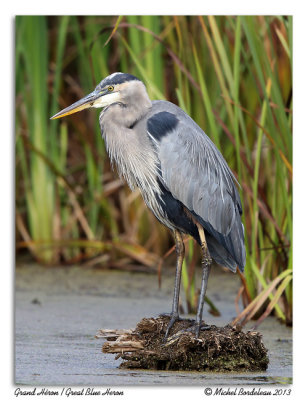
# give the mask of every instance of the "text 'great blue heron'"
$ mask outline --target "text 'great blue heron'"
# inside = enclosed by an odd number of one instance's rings
[[[203,306],[212,259],[236,273],[237,266],[243,272],[245,263],[244,229],[241,220],[242,209],[239,195],[234,182],[235,178],[220,152],[205,133],[182,109],[167,101],[151,101],[144,85],[138,78],[126,73],[115,73],[102,80],[92,93],[56,114],[51,119],[63,117],[90,107],[102,108],[99,119],[102,134],[111,160],[117,167],[119,173],[128,183],[131,189],[139,188],[145,202],[159,221],[172,230],[175,239],[177,256],[175,284],[171,317],[166,333],[166,338],[172,326],[179,317],[179,298],[182,264],[184,256],[184,248],[182,233],[189,234],[202,246],[202,280],[196,320],[194,326],[196,337],[199,336],[202,320]]]

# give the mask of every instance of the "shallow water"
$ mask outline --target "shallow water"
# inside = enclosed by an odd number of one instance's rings
[[[158,288],[156,275],[150,274],[95,270],[78,267],[56,268],[44,268],[37,265],[18,265],[16,269],[15,324],[15,384],[60,386],[75,385],[108,385],[112,386],[143,385],[257,385],[292,384],[292,330],[279,323],[275,318],[269,317],[259,328],[269,352],[270,363],[267,372],[251,373],[220,373],[126,370],[118,369],[121,360],[115,360],[113,355],[101,353],[102,341],[93,338],[99,328],[133,328],[141,318],[155,316],[162,312],[170,312],[173,289],[173,276],[168,272],[162,276],[162,289]],[[208,313],[205,305],[204,318],[207,323],[222,326],[230,322],[236,314],[234,300],[240,283],[237,276],[226,272],[219,268],[213,268],[209,281],[208,294],[220,311],[222,317],[213,317]]]

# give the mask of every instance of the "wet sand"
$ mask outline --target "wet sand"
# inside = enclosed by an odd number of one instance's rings
[[[157,275],[153,274],[108,271],[78,267],[47,268],[36,265],[21,265],[16,266],[15,327],[15,384],[62,386],[73,385],[108,385],[112,386],[143,385],[239,385],[292,384],[292,329],[281,324],[271,316],[257,329],[262,333],[265,345],[269,350],[270,365],[267,371],[260,373],[219,373],[125,370],[119,369],[120,360],[115,360],[113,355],[101,353],[102,342],[93,337],[99,328],[132,328],[144,317],[154,317],[163,312],[170,312],[173,289],[173,271],[169,270],[162,275],[162,288],[158,288]],[[204,319],[208,324],[224,326],[236,315],[234,300],[241,282],[236,275],[224,272],[221,268],[213,268],[209,280],[208,294],[220,311],[221,317],[214,317],[209,314],[205,304]]]

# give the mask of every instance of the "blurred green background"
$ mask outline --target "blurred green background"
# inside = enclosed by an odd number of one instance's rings
[[[98,111],[86,111],[60,121],[50,121],[49,117],[91,91],[106,76],[117,71],[132,73],[143,80],[152,99],[166,99],[179,105],[200,125],[222,152],[241,185],[241,197],[244,208],[243,220],[246,231],[247,262],[239,295],[247,309],[237,318],[243,322],[257,315],[260,321],[273,311],[284,322],[291,323],[292,317],[292,16],[85,16],[16,16],[16,242],[17,260],[30,254],[37,262],[50,265],[82,263],[104,267],[128,268],[133,264],[144,270],[160,270],[162,263],[169,264],[168,251],[174,245],[170,234],[146,208],[140,195],[129,190],[111,169],[98,124]],[[187,297],[188,309],[193,310],[197,298],[193,272],[199,254],[192,239],[186,239],[187,252],[183,273],[183,283]]]

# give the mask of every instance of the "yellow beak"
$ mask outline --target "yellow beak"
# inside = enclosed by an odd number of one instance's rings
[[[97,107],[98,99],[99,99],[105,94],[107,94],[103,91],[97,92],[98,91],[93,91],[93,92],[59,112],[50,118],[50,119],[54,119],[61,118],[68,115],[78,112],[87,108],[93,107]]]

